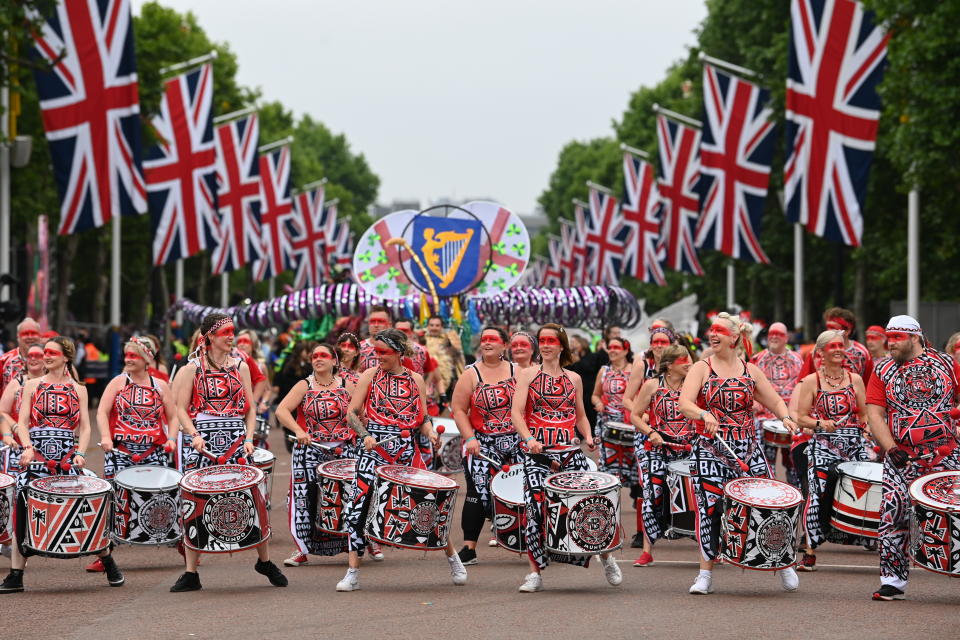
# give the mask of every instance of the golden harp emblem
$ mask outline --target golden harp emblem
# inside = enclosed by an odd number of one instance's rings
[[[449,286],[455,277],[474,233],[473,228],[462,232],[448,231],[437,232],[431,228],[426,228],[424,232],[424,243],[421,250],[429,271],[440,280],[441,289]]]

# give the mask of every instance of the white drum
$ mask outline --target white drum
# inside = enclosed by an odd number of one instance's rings
[[[271,509],[271,500],[273,480],[273,472],[276,462],[276,456],[269,450],[257,447],[254,451],[251,457],[251,464],[264,472],[264,481],[261,488],[266,504],[267,510]]]
[[[691,476],[689,457],[671,462],[667,465],[666,485],[669,502],[669,533],[691,537],[695,536],[696,520],[697,516],[694,487]]]
[[[450,418],[432,418],[435,429],[442,425],[444,429],[440,436],[440,446],[434,457],[434,466],[436,471],[443,474],[453,474],[463,471],[463,458],[462,451],[463,445],[461,436],[454,420]]]
[[[183,475],[174,469],[157,466],[134,466],[126,469],[117,474],[114,480],[115,488],[115,508],[113,532],[114,540],[121,543],[156,545],[176,542],[183,536],[179,520],[179,482]]]
[[[490,486],[493,503],[493,523],[495,539],[500,546],[510,551],[522,554],[526,549],[522,524],[525,505],[523,489],[524,481],[524,464],[516,464],[510,466],[508,472],[500,471],[494,476]]]
[[[620,514],[620,495],[621,483],[615,476],[601,472],[581,471],[570,471],[553,474],[546,477],[543,488],[546,505],[546,516],[544,526],[546,535],[545,548],[554,553],[577,555],[593,555],[606,553],[620,548],[622,544]]]
[[[838,477],[834,492],[832,512],[830,516],[830,525],[843,532],[878,539],[879,525],[881,516],[883,465],[879,463],[858,461],[841,462],[837,467]]]
[[[779,448],[789,448],[792,443],[792,435],[788,429],[784,427],[781,420],[770,419],[762,422],[764,444]]]

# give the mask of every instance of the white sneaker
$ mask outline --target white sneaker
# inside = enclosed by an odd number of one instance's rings
[[[348,570],[343,579],[336,584],[336,591],[341,592],[347,592],[361,589],[360,588],[359,581],[359,572],[354,570]]]
[[[450,573],[453,584],[459,586],[465,585],[467,581],[467,571],[456,552],[455,554],[447,558],[450,566]]]
[[[712,576],[698,574],[698,576],[689,590],[689,594],[696,594],[705,595],[713,593],[712,582]]]
[[[496,547],[498,546],[498,542],[495,538],[491,538],[488,543],[489,548],[490,547]]]
[[[794,568],[791,567],[778,572],[782,587],[785,591],[792,592],[797,591],[799,587],[799,578]]]
[[[383,553],[380,547],[377,543],[372,542],[367,546],[373,560],[377,562],[383,561],[385,558]]]
[[[607,558],[601,558],[601,565],[603,568],[605,576],[609,584],[616,587],[622,583],[622,573],[615,559],[612,555],[608,555]]]
[[[543,587],[543,582],[541,574],[534,572],[527,575],[523,584],[518,589],[519,592],[530,593],[541,591]]]

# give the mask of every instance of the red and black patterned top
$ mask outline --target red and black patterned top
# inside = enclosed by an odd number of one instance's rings
[[[690,439],[694,434],[693,426],[690,420],[683,415],[679,409],[679,403],[680,389],[674,390],[667,386],[664,376],[660,376],[658,388],[654,392],[650,402],[651,426],[662,435],[674,440],[685,441]]]
[[[164,409],[163,398],[154,378],[150,377],[150,386],[136,384],[128,375],[126,384],[116,395],[110,415],[110,430],[113,438],[128,441],[149,442],[164,434]]]
[[[9,383],[17,378],[22,377],[26,369],[26,363],[18,349],[14,349],[0,357],[0,395]]]
[[[419,389],[411,373],[404,368],[399,374],[389,373],[378,367],[371,382],[366,403],[366,417],[375,424],[396,426],[402,429],[416,429],[423,422],[424,412]]]
[[[625,410],[623,404],[623,398],[630,374],[629,369],[623,370],[618,370],[608,365],[601,367],[601,399],[605,407],[605,415],[607,419],[618,422],[625,422]]]
[[[516,387],[513,364],[510,362],[510,376],[502,381],[494,383],[488,383],[482,380],[479,368],[475,365],[471,366],[477,377],[477,384],[471,397],[470,421],[474,430],[481,433],[490,434],[510,433],[515,431],[511,417],[512,400]]]
[[[343,386],[331,388],[318,388],[315,384],[315,379],[311,376],[307,379],[308,387],[298,408],[297,417],[297,422],[313,439],[330,442],[352,440],[356,435],[348,425],[346,418],[350,400],[350,396]]]
[[[338,370],[338,373],[343,380],[345,385],[348,383],[356,385],[359,380],[359,372],[351,369],[344,369],[342,368]]]
[[[363,372],[370,368],[375,367],[379,365],[379,359],[375,351],[375,348],[371,340],[368,339],[361,342],[360,349],[358,356],[359,362],[359,371]]]
[[[425,347],[417,342],[411,341],[410,345],[413,351],[413,355],[409,358],[412,365],[408,368],[422,375],[426,374],[426,368],[428,357],[428,353]]]
[[[525,412],[525,420],[530,431],[534,438],[547,446],[570,443],[574,437],[577,418],[576,411],[576,387],[565,373],[555,376],[548,375],[541,369],[530,383]]]
[[[193,392],[188,415],[193,418],[200,413],[221,417],[243,417],[246,413],[247,399],[238,368],[235,364],[220,370],[209,369],[203,359],[193,361],[198,368],[194,378]]]
[[[868,349],[863,344],[851,339],[849,345],[844,352],[845,358],[843,366],[846,370],[856,373],[862,377],[863,381],[867,383],[873,374],[874,364]],[[815,350],[807,354],[798,379],[802,379],[811,373],[818,371],[822,365],[823,355],[820,351]]]
[[[765,348],[749,360],[763,372],[775,390],[785,403],[789,403],[791,395],[800,379],[800,373],[803,366],[803,359],[793,351],[787,350],[780,354],[776,354]],[[774,418],[773,414],[764,407],[757,414],[758,418],[767,419]]]
[[[753,404],[756,382],[749,374],[746,363],[742,361],[743,373],[738,377],[720,378],[712,368],[712,359],[705,360],[710,368],[710,373],[699,394],[698,405],[713,414],[719,423],[721,437],[738,440],[757,436],[754,422]]]
[[[856,391],[851,381],[844,387],[834,390],[820,388],[820,380],[819,373],[816,373],[817,388],[811,414],[815,419],[839,421],[846,418],[843,426],[837,429],[836,433],[851,434],[859,432],[858,405]]]
[[[74,383],[49,383],[41,382],[36,389],[32,398],[30,412],[30,429],[41,428],[69,430],[74,431],[79,426],[81,408],[78,394]]]

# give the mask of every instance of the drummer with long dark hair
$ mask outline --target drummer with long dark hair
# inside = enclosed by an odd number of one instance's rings
[[[658,377],[659,362],[663,352],[668,346],[676,343],[677,339],[672,323],[663,319],[656,319],[651,324],[649,330],[649,338],[650,348],[640,357],[634,357],[633,363],[624,396],[624,405],[628,412],[632,411],[634,402],[641,387],[646,380]]]
[[[337,337],[336,346],[339,363],[337,371],[339,376],[345,381],[345,385],[349,389],[353,389],[359,380],[360,370],[360,342],[356,335],[350,332],[345,332]]]
[[[703,422],[703,436],[694,440],[691,462],[691,474],[697,506],[696,532],[701,554],[700,571],[689,591],[692,595],[713,593],[712,568],[718,552],[721,502],[725,485],[728,481],[744,475],[738,465],[738,459],[748,465],[750,476],[770,477],[770,470],[756,431],[753,404],[755,399],[774,413],[792,433],[798,430],[785,404],[759,368],[746,362],[736,354],[742,338],[740,322],[722,311],[714,319],[707,335],[712,356],[693,365],[683,383],[679,404],[681,411],[687,418]],[[779,571],[782,588],[787,591],[795,591],[799,586],[799,580],[793,567]],[[736,455],[736,460],[716,439],[723,438]]]
[[[181,470],[185,472],[195,469],[218,464],[236,464],[242,456],[248,459],[254,452],[253,437],[256,426],[256,405],[252,402],[253,394],[249,367],[243,359],[232,356],[235,331],[233,320],[221,312],[206,315],[200,325],[200,337],[194,357],[178,372],[176,380],[178,416],[181,428],[194,448],[183,457]],[[172,593],[201,589],[197,568],[199,552],[184,546],[186,570],[171,589]],[[287,579],[269,557],[268,542],[256,546],[258,558],[254,571],[267,577],[274,586],[287,587]]]
[[[507,333],[499,327],[489,326],[481,330],[478,362],[467,367],[455,386],[452,399],[453,415],[464,444],[467,456],[465,474],[467,492],[461,516],[464,544],[459,554],[464,565],[477,564],[476,546],[484,521],[492,515],[491,478],[502,465],[514,462],[517,455],[517,436],[511,420],[511,403],[516,385],[514,364],[503,358],[506,347]]]
[[[351,396],[339,374],[337,353],[334,347],[321,343],[312,350],[311,357],[313,372],[309,377],[297,383],[279,405],[276,412],[278,421],[297,437],[291,460],[291,481],[289,497],[289,528],[297,548],[292,556],[284,561],[285,566],[299,566],[309,563],[308,554],[327,556],[347,551],[346,540],[343,536],[324,535],[315,528],[317,501],[315,492],[317,465],[334,459],[355,457],[355,433],[348,427],[346,418]]]
[[[590,426],[584,410],[582,382],[580,376],[564,368],[571,360],[568,334],[561,325],[549,322],[540,328],[537,335],[542,364],[517,372],[517,385],[511,412],[513,422],[526,453],[524,457],[524,497],[527,521],[523,532],[531,571],[519,588],[519,592],[537,592],[543,588],[541,572],[552,561],[582,566],[588,566],[590,556],[551,553],[545,549],[546,535],[544,527],[544,481],[552,472],[551,463],[564,464],[562,471],[583,471],[588,469],[586,457],[578,450],[571,455],[550,452],[549,448],[572,444],[577,432],[588,447],[595,447]],[[622,573],[611,554],[602,554],[601,564],[608,582],[615,586],[622,582]]]
[[[19,415],[17,432],[22,444],[20,463],[22,470],[17,479],[16,513],[14,519],[16,543],[11,550],[11,571],[0,586],[0,593],[23,592],[23,577],[28,549],[23,547],[28,519],[25,494],[27,485],[36,479],[56,475],[79,475],[86,464],[85,452],[90,438],[90,428],[87,390],[79,380],[73,361],[76,356],[74,343],[68,338],[57,336],[44,343],[44,363],[48,372],[41,377],[26,381],[23,387],[23,401]],[[107,548],[99,554],[109,585],[117,587],[124,585],[125,579],[111,554],[111,549]]]
[[[420,375],[403,366],[402,359],[411,355],[412,351],[404,332],[394,329],[386,329],[373,336],[372,346],[378,359],[378,365],[363,371],[351,400],[347,417],[349,425],[362,441],[363,450],[358,453],[355,478],[350,503],[345,509],[348,535],[349,567],[345,576],[336,586],[337,591],[353,591],[359,589],[359,567],[365,544],[364,528],[377,468],[383,465],[422,465],[417,445],[417,432],[428,435],[435,445],[439,445],[439,438],[426,411],[424,379]],[[446,552],[453,584],[460,585],[466,584],[467,572],[454,549],[452,541],[448,539]],[[391,438],[381,446],[377,443]],[[406,438],[402,431],[408,431]]]

